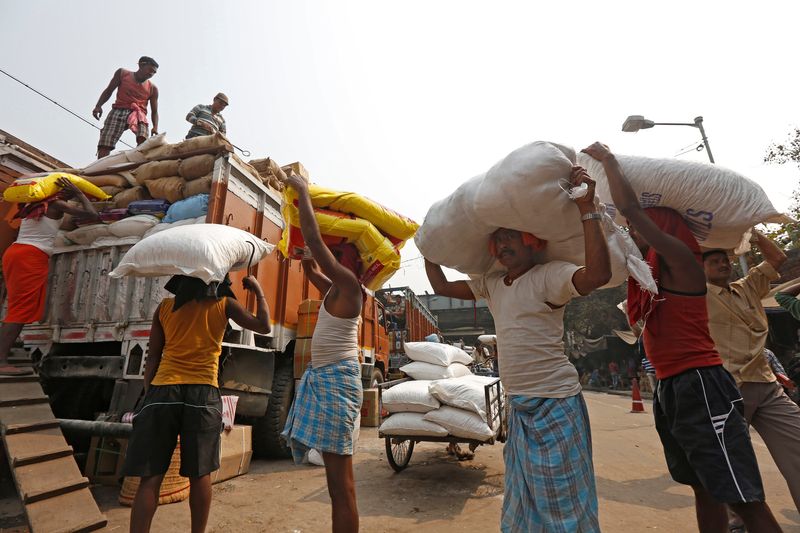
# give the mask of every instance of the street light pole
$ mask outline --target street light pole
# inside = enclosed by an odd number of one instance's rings
[[[715,163],[705,131],[703,125],[703,116],[699,116],[694,119],[694,124],[700,131],[703,143],[709,159],[712,164]]]

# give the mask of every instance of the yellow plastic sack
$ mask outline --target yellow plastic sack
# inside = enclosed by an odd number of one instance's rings
[[[336,191],[310,184],[309,189],[313,207],[326,209],[340,213],[346,213],[368,221],[400,248],[404,242],[414,236],[419,226],[416,222],[393,211],[369,199],[354,193]],[[294,205],[297,199],[297,193],[292,189],[288,187],[284,194],[284,202]]]
[[[358,250],[362,263],[359,281],[370,290],[379,289],[400,267],[400,254],[397,247],[369,221],[344,214],[315,208],[315,214],[323,239],[328,246],[346,243],[354,244]],[[282,209],[285,223],[282,238],[278,247],[285,257],[300,259],[305,245],[300,228],[299,213],[298,208],[292,203],[285,202]]]
[[[105,200],[111,197],[98,187],[83,178],[67,173],[57,172],[42,176],[16,179],[3,193],[3,199],[8,202],[17,203],[25,203],[38,202],[53,196],[62,189],[57,182],[61,177],[66,178],[76,185],[89,199]]]

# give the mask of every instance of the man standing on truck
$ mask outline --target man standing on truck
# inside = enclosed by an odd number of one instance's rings
[[[185,276],[173,276],[165,287],[175,297],[165,298],[155,310],[150,335],[144,378],[145,397],[142,406],[135,415],[124,467],[125,475],[141,477],[141,482],[132,506],[130,531],[134,533],[148,532],[158,505],[160,487],[180,435],[181,458],[180,475],[190,479],[191,532],[198,533],[205,531],[211,502],[211,473],[219,468],[220,436],[222,429],[222,405],[218,384],[218,370],[223,338],[229,318],[245,329],[267,335],[271,330],[268,307],[263,291],[255,277],[247,276],[242,283],[244,289],[256,294],[257,314],[253,315],[234,298],[227,275],[223,282],[207,284],[196,278]]]
[[[699,531],[726,531],[728,526],[726,503],[743,519],[748,531],[768,533],[782,531],[765,500],[760,474],[743,411],[742,398],[733,378],[725,369],[709,332],[706,279],[701,262],[700,248],[687,223],[677,211],[665,207],[642,208],[635,192],[614,155],[605,144],[595,143],[582,151],[603,164],[614,205],[629,222],[631,236],[643,254],[658,284],[658,295],[654,296],[629,277],[627,305],[629,324],[644,320],[644,346],[659,380],[653,406],[656,427],[663,446],[669,471],[675,481],[693,487]]]
[[[311,343],[311,367],[303,374],[282,434],[291,448],[295,463],[300,464],[311,448],[322,452],[332,509],[332,530],[336,533],[353,533],[359,530],[359,522],[352,459],[354,450],[353,435],[362,402],[361,370],[358,355],[358,326],[365,294],[358,277],[360,262],[358,251],[353,244],[345,244],[329,249],[321,237],[308,190],[308,183],[301,177],[293,173],[289,175],[288,185],[297,191],[301,230],[304,240],[314,259],[302,262],[309,280],[324,296]]]
[[[498,229],[490,238],[490,251],[505,269],[472,281],[447,281],[441,267],[426,260],[426,272],[435,294],[467,300],[486,298],[496,323],[500,375],[511,405],[508,440],[504,448],[505,488],[501,524],[503,532],[566,531],[599,532],[598,507],[592,459],[589,419],[576,370],[564,352],[563,337],[564,306],[574,297],[587,294],[607,283],[611,276],[609,253],[594,199],[595,184],[582,167],[574,167],[571,178],[573,185],[588,184],[587,195],[575,200],[584,230],[586,265],[582,267],[559,260],[537,265],[535,253],[547,244],[531,234],[505,228]]]
[[[55,238],[64,213],[92,221],[97,219],[98,215],[88,198],[69,179],[61,178],[58,183],[63,188],[56,196],[44,201],[20,205],[16,218],[22,219],[17,239],[3,254],[2,265],[7,294],[7,312],[0,330],[0,375],[9,376],[31,374],[31,369],[15,367],[7,363],[13,345],[25,325],[40,320],[45,313],[46,289],[48,280],[50,256],[53,251]],[[80,207],[67,202],[70,198],[79,201]]]
[[[198,104],[187,114],[186,119],[192,126],[187,134],[185,138],[188,139],[199,136],[212,135],[218,131],[225,135],[226,131],[226,123],[224,117],[220,114],[229,104],[228,98],[225,94],[220,92],[215,96],[211,105]]]
[[[706,251],[703,255],[703,264],[707,280],[707,300],[710,332],[725,367],[735,379],[743,400],[745,418],[756,430],[765,442],[776,464],[787,482],[796,507],[800,512],[800,409],[784,391],[764,355],[769,329],[767,317],[761,302],[770,290],[770,282],[780,278],[778,270],[786,260],[786,255],[778,246],[760,233],[755,231],[757,245],[765,260],[753,268],[741,279],[731,282],[731,265],[726,251],[719,249]]]
[[[101,94],[92,113],[95,119],[99,120],[103,112],[102,107],[110,98],[113,92],[117,90],[117,97],[104,123],[98,144],[97,155],[98,159],[109,155],[126,129],[131,129],[136,137],[137,144],[142,144],[148,137],[147,105],[149,101],[152,117],[152,135],[156,135],[159,121],[158,110],[158,88],[149,81],[156,73],[159,65],[152,57],[142,56],[138,63],[138,70],[134,72],[121,68],[117,69],[107,87]]]

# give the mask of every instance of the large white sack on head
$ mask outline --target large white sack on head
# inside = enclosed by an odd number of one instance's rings
[[[441,343],[429,342],[406,342],[404,345],[404,353],[413,361],[418,361],[425,362],[445,367],[453,363],[460,363],[466,365],[472,363],[472,357],[463,350],[455,346]]]
[[[416,381],[412,380],[394,386],[384,390],[381,396],[383,406],[389,413],[408,412],[412,412],[425,413],[436,408],[441,407],[439,401],[434,398],[429,391],[430,380],[420,380]]]
[[[184,275],[198,278],[207,283],[214,281],[221,281],[228,272],[246,268],[252,257],[252,265],[257,263],[272,252],[274,245],[268,243],[243,230],[219,224],[192,224],[171,228],[149,236],[136,244],[127,252],[118,265],[110,274],[111,278],[129,275],[146,276]]]
[[[442,437],[447,436],[448,430],[435,423],[424,420],[422,413],[396,413],[385,419],[381,425],[379,431],[386,435],[411,436],[423,436]]]
[[[700,245],[709,248],[735,249],[748,229],[756,224],[765,222],[782,223],[791,220],[776,210],[760,186],[737,172],[712,164],[672,159],[658,159],[619,155],[617,159],[643,207],[670,207],[683,215]],[[602,164],[582,152],[578,157],[578,163],[586,168],[597,182],[596,193],[601,201],[607,204],[609,211],[621,225],[626,221],[614,208]]]
[[[426,215],[423,223],[417,231],[414,240],[422,255],[434,263],[452,268],[468,274],[477,274],[487,272],[495,262],[488,252],[487,245],[491,234],[497,229],[479,220],[475,214],[473,204],[479,186],[485,175],[479,175],[462,184],[449,196],[433,204]]]
[[[423,415],[423,420],[437,424],[445,428],[449,434],[459,437],[481,441],[485,441],[493,437],[494,433],[487,423],[477,414],[473,412],[448,406],[445,405],[435,410],[429,412]]]
[[[487,420],[486,405],[486,385],[496,382],[497,378],[493,377],[471,375],[457,378],[432,381],[428,389],[433,398],[446,405],[474,412],[480,416],[483,420]],[[496,387],[490,387],[490,402],[496,398]]]
[[[464,365],[460,363],[454,363],[446,367],[424,362],[415,361],[401,367],[400,370],[415,380],[431,380],[444,379],[470,375],[471,371]]]
[[[522,146],[496,164],[484,175],[471,179],[447,198],[438,202],[431,207],[415,238],[415,242],[422,255],[435,263],[472,275],[482,275],[496,265],[488,250],[490,236],[497,228],[504,227],[529,232],[547,241],[547,245],[537,258],[537,262],[560,260],[579,265],[585,264],[583,227],[578,209],[567,193],[574,154],[570,148],[541,141]],[[626,279],[631,266],[642,286],[653,287],[652,277],[641,259],[641,255],[629,236],[605,216],[603,223],[611,258],[612,278],[606,286],[617,286]]]

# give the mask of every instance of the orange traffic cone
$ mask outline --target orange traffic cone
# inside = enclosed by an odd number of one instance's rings
[[[632,408],[630,412],[635,413],[645,413],[644,404],[641,395],[637,379],[633,377],[632,384]]]

